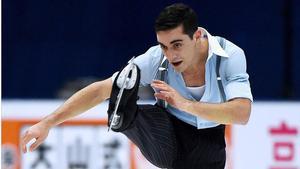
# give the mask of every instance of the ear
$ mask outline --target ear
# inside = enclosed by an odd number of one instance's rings
[[[202,34],[201,30],[197,29],[199,30],[196,30],[193,36],[193,39],[196,41],[201,38]]]

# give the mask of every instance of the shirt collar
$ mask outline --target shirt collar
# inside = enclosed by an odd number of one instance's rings
[[[220,45],[216,37],[211,35],[210,34],[207,30],[201,27],[199,27],[199,28],[203,34],[207,36],[208,40],[209,48],[207,61],[208,60],[214,55],[212,54],[218,55],[224,57],[229,57],[229,56],[225,51]]]

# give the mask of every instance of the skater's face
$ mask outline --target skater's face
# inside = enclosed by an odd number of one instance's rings
[[[157,34],[157,40],[162,49],[164,54],[177,72],[183,72],[187,70],[197,59],[195,58],[199,56],[199,52],[197,52],[198,48],[197,47],[197,40],[198,36],[197,31],[194,33],[193,38],[191,38],[186,34],[183,31],[183,26],[181,25],[173,29],[165,31],[158,31]]]

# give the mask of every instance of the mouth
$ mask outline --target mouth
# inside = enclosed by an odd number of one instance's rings
[[[183,61],[175,61],[177,62],[172,62],[172,65],[176,67],[180,65]]]

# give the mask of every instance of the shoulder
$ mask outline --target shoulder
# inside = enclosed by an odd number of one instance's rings
[[[234,76],[238,74],[242,74],[246,73],[246,68],[247,66],[245,54],[243,49],[232,42],[226,39],[226,43],[225,44],[224,49],[228,56],[224,59],[221,59],[224,61],[221,61],[221,74],[225,75],[225,77]]]
[[[232,55],[233,56],[241,54],[245,55],[244,54],[244,50],[240,47],[229,40],[226,39],[225,50],[224,48],[225,52],[229,55],[229,59]]]

